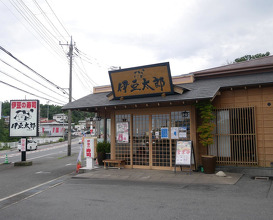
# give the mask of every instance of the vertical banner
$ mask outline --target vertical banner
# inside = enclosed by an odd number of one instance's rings
[[[83,147],[84,137],[82,137],[82,140],[80,149],[77,160],[76,171],[78,173],[80,168],[83,166],[81,166],[82,162],[82,151]]]
[[[129,143],[129,123],[127,122],[118,122],[120,123],[116,123],[116,133],[117,143]]]
[[[38,136],[38,132],[39,112],[39,100],[11,100],[10,103],[10,129],[9,127],[11,137],[34,137]]]
[[[21,149],[22,153],[24,151],[26,151],[26,147],[27,143],[26,142],[26,138],[22,138],[21,141]]]
[[[84,137],[84,157],[87,158],[94,158],[95,156],[95,139],[92,137]]]

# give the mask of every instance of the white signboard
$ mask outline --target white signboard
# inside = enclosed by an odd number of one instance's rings
[[[129,133],[128,135],[129,129],[129,123],[127,122],[120,122],[116,124],[116,131],[117,137],[116,135],[117,141],[117,143],[129,143]]]
[[[10,103],[10,136],[13,137],[33,137],[38,136],[38,130],[39,108],[39,100],[11,100]]]
[[[192,142],[190,141],[177,141],[176,156],[176,162],[175,160],[176,165],[191,165],[192,149]]]
[[[178,133],[178,127],[171,127],[171,139],[178,139],[178,135],[179,131]]]
[[[21,151],[26,151],[26,138],[22,138],[21,141]]]
[[[87,158],[94,158],[95,156],[95,138],[91,137],[84,137],[84,157]]]

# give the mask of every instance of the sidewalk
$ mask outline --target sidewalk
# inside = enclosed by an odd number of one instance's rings
[[[172,171],[153,170],[133,169],[115,169],[113,168],[105,169],[102,167],[92,170],[85,170],[85,173],[81,173],[74,176],[73,178],[86,179],[97,179],[120,180],[132,181],[153,182],[163,183],[184,184],[228,184],[234,184],[244,175],[240,173],[231,173],[225,172],[226,177],[219,177],[214,174],[206,174],[199,172],[193,172],[192,171],[190,175],[189,172],[185,172],[177,171],[176,174]]]

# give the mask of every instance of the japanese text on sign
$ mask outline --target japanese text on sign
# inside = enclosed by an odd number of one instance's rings
[[[94,158],[95,154],[94,153],[94,138],[88,137],[84,137],[84,157],[87,158]]]
[[[112,71],[109,72],[112,87],[115,98],[130,96],[136,96],[149,94],[153,94],[172,93],[173,89],[172,84],[170,73],[169,63],[163,63],[161,64],[156,64],[152,65],[120,70]]]
[[[9,103],[11,104],[10,113],[10,136],[38,136],[38,127],[39,105],[39,101],[37,100],[13,100]]]

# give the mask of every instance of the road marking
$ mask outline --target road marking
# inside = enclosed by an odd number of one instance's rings
[[[52,172],[44,171],[39,171],[34,174],[50,174]]]
[[[70,165],[76,166],[76,164],[72,164],[71,163],[64,165],[67,166],[72,166]]]
[[[73,172],[69,174],[67,174],[62,176],[51,180],[46,182],[30,188],[17,193],[11,195],[4,198],[0,199],[0,210],[10,206],[19,202],[25,200],[43,192],[47,190],[62,184]],[[14,199],[17,196],[19,196],[15,202]],[[34,192],[30,195],[27,193],[31,193],[32,190]],[[21,194],[26,194],[24,198],[24,196],[20,196],[19,195],[23,195]],[[11,200],[9,201],[5,202],[7,201],[5,200]],[[44,187],[46,188],[43,188]]]

